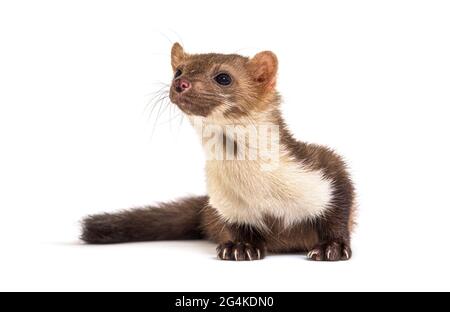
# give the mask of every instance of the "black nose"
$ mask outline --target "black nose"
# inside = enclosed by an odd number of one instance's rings
[[[178,93],[181,93],[189,89],[191,86],[190,82],[183,78],[179,78],[174,81],[174,85],[175,89]]]

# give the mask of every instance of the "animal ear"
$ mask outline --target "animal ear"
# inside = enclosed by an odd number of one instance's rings
[[[186,55],[182,46],[177,42],[172,46],[171,53],[171,64],[174,71],[175,71],[180,64],[184,59],[186,56]]]
[[[269,51],[264,51],[255,55],[250,61],[250,65],[251,73],[255,81],[261,85],[265,90],[269,91],[274,89],[276,84],[276,78],[278,67],[278,61],[276,56],[273,52]]]

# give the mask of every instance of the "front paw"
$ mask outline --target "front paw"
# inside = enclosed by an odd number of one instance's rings
[[[229,241],[229,242],[221,244],[217,247],[217,255],[220,260],[241,261],[247,261],[260,260],[265,257],[265,252],[264,248],[258,247],[248,243],[237,242],[233,242]]]
[[[314,248],[307,254],[307,258],[314,261],[345,261],[351,259],[352,253],[350,246],[348,244],[335,242],[330,242],[328,243],[324,243],[319,245]]]

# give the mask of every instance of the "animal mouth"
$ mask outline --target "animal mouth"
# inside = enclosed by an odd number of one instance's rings
[[[188,99],[184,98],[181,98],[178,103],[181,107],[185,107],[188,108],[193,106],[192,101],[191,103]]]
[[[176,105],[184,112],[187,114],[191,114],[191,111],[194,105],[193,104],[186,96],[180,94],[176,94],[172,93],[170,96],[171,101]]]
[[[181,93],[176,92],[174,89],[171,89],[169,96],[172,103],[178,106],[179,109],[184,113],[188,115],[201,116],[206,117],[210,112],[213,107],[214,109],[214,102],[207,103],[204,98],[199,97],[199,95],[189,90]]]

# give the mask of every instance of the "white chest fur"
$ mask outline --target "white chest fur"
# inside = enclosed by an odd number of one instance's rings
[[[324,178],[320,171],[309,170],[304,166],[291,160],[281,159],[278,167],[270,171],[263,171],[258,162],[249,160],[221,161],[211,160],[207,162],[206,169],[208,193],[210,197],[210,203],[226,221],[264,227],[264,220],[266,216],[274,217],[284,222],[286,227],[305,220],[315,218],[323,214],[329,206],[332,196],[332,182]]]
[[[330,207],[333,189],[332,182],[324,177],[321,171],[311,169],[295,160],[280,146],[276,165],[269,170],[265,170],[260,160],[218,160],[211,156],[209,149],[205,150],[208,159],[206,166],[207,188],[211,206],[215,209],[224,220],[241,224],[247,224],[264,228],[264,221],[267,216],[281,220],[288,227],[294,224],[319,217]],[[197,125],[204,125],[204,120],[191,120],[200,135],[204,133],[202,126]],[[217,137],[222,141],[222,136]]]

